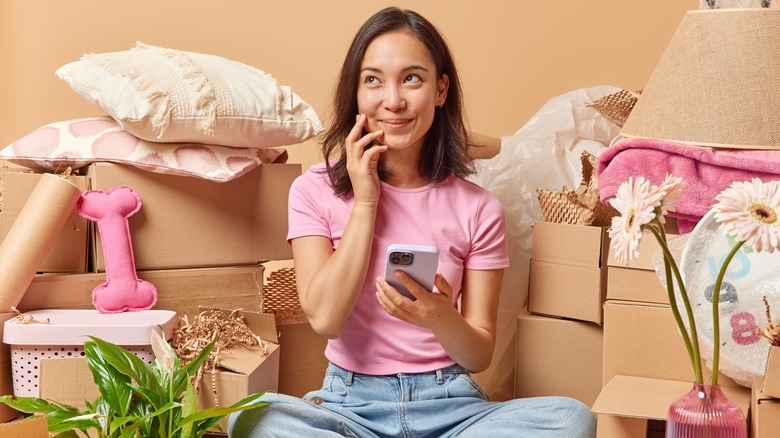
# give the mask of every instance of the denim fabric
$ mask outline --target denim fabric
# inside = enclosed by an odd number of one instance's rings
[[[372,376],[355,373],[330,364],[327,370],[322,389],[308,393],[303,399],[272,393],[265,394],[259,401],[270,402],[269,406],[237,413],[230,416],[228,434],[230,438],[289,437],[403,437],[426,438],[459,437],[497,438],[502,437],[595,437],[596,420],[588,407],[576,400],[564,397],[545,397],[518,399],[501,402],[491,402],[465,369],[456,365],[427,373]]]

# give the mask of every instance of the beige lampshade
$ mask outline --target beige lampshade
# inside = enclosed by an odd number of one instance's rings
[[[623,126],[621,136],[658,138],[696,145],[729,148],[758,149],[780,149],[780,8],[758,9],[723,9],[690,11],[686,14]]]

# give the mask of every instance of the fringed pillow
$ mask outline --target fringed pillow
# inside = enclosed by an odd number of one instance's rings
[[[300,143],[316,135],[324,129],[314,109],[287,86],[280,84],[269,74],[250,66],[217,56],[151,46],[139,42],[130,50],[98,54],[89,54],[58,69],[56,75],[64,80],[80,95],[104,111],[118,122],[124,130],[144,140],[160,142],[189,142],[236,147],[255,148],[275,147]]]

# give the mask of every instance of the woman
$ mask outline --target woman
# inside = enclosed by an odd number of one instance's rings
[[[493,354],[498,303],[504,269],[508,264],[504,217],[500,203],[487,191],[463,179],[473,171],[467,152],[468,137],[463,117],[460,83],[448,46],[433,25],[415,12],[388,7],[371,17],[356,34],[344,62],[335,92],[333,121],[323,140],[324,164],[314,166],[295,181],[290,191],[288,239],[292,244],[300,304],[314,330],[329,339],[325,354],[330,362],[322,389],[308,394],[302,399],[269,393],[262,398],[271,405],[231,416],[230,437],[309,436],[397,437],[490,436],[594,436],[595,420],[588,408],[575,400],[557,397],[491,402],[468,373],[487,369]],[[403,295],[384,278],[385,252],[392,243],[435,246],[440,254],[432,292],[425,289],[401,271],[392,273],[415,299]]]

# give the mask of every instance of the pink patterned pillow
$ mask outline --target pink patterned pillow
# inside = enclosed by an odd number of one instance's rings
[[[67,120],[46,125],[19,139],[0,151],[0,158],[39,171],[61,171],[68,167],[76,169],[94,162],[106,161],[131,165],[146,170],[158,173],[197,177],[220,182],[228,181],[238,177],[264,163],[285,162],[287,157],[286,152],[280,149],[270,149],[238,148],[194,143],[160,143],[143,140],[127,132],[110,116]]]

